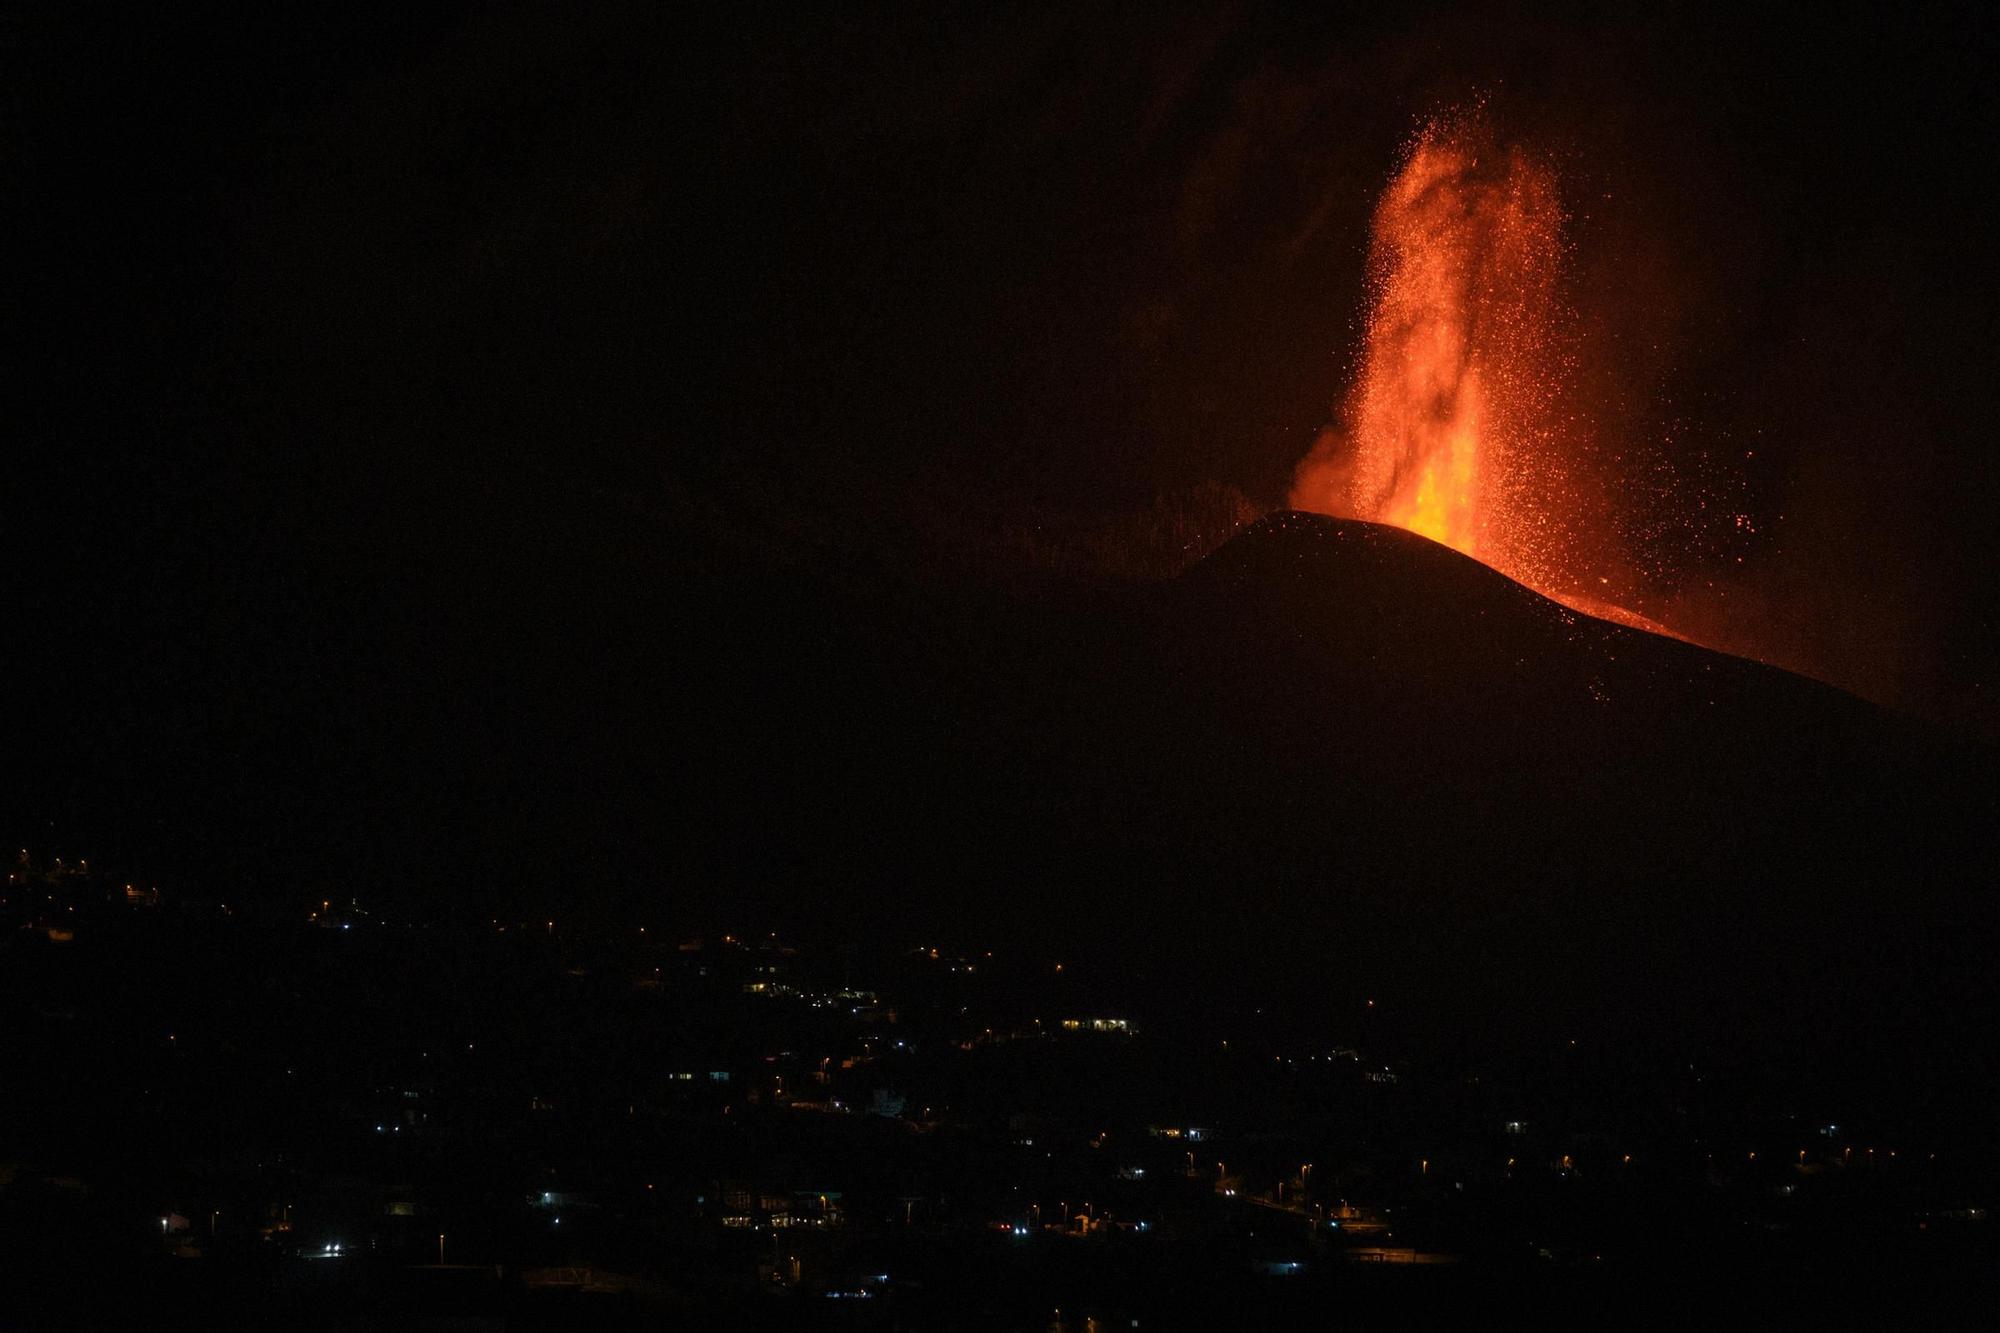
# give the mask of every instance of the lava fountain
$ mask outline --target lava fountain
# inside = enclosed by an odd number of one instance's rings
[[[1577,610],[1659,628],[1596,598],[1616,560],[1604,526],[1585,511],[1576,474],[1584,452],[1563,394],[1571,371],[1560,292],[1564,216],[1554,172],[1523,149],[1499,143],[1484,118],[1476,112],[1436,118],[1417,134],[1373,216],[1369,274],[1370,299],[1361,363],[1336,427],[1324,432],[1295,472],[1293,507],[1398,526],[1446,544]]]

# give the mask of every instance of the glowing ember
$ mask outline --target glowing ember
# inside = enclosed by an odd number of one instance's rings
[[[1362,363],[1336,429],[1326,432],[1297,470],[1291,502],[1298,508],[1396,525],[1444,543],[1580,610],[1659,628],[1585,594],[1606,583],[1602,571],[1615,564],[1603,528],[1579,504],[1572,416],[1560,402],[1570,366],[1561,339],[1564,315],[1558,292],[1564,218],[1552,170],[1516,146],[1501,146],[1477,113],[1435,119],[1416,138],[1374,215],[1370,270],[1371,298]]]

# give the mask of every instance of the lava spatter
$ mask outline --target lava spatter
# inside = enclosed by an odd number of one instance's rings
[[[1565,219],[1555,174],[1546,163],[1518,145],[1502,144],[1477,110],[1435,118],[1416,135],[1373,216],[1369,273],[1370,301],[1358,373],[1333,427],[1297,468],[1291,500],[1294,507],[1403,527],[1472,556],[1542,593],[1588,613],[1662,629],[1591,595],[1619,560],[1604,526],[1580,501],[1581,431],[1564,395],[1572,371],[1560,285]]]

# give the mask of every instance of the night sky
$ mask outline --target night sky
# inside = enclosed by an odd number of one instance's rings
[[[3,813],[20,837],[197,879],[281,889],[474,881],[504,862],[516,885],[649,874],[662,857],[620,849],[675,820],[676,791],[720,778],[701,761],[761,707],[760,676],[843,631],[836,592],[883,578],[952,591],[1011,578],[1004,534],[1100,525],[1210,482],[1271,508],[1350,380],[1372,206],[1414,126],[1435,109],[1483,97],[1496,124],[1556,160],[1571,220],[1570,296],[1585,349],[1576,377],[1599,431],[1671,483],[1639,496],[1649,594],[1732,643],[1972,736],[1995,733],[1996,410],[1989,192],[1994,36],[1984,11],[1839,17],[1824,7],[1720,19],[1657,6],[1568,6],[1529,22],[1488,7],[889,7],[698,18],[670,5],[180,6],[46,6],[7,21],[4,127],[16,353],[7,360],[14,465],[0,497],[9,652]],[[685,743],[690,714],[714,720],[704,748]],[[1716,515],[1754,514],[1748,538]]]

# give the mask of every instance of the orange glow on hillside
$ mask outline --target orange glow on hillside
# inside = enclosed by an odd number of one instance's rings
[[[1661,627],[1596,599],[1616,561],[1614,544],[1578,503],[1579,438],[1563,396],[1570,373],[1558,279],[1563,255],[1564,216],[1553,170],[1519,147],[1500,144],[1478,113],[1435,119],[1418,134],[1373,215],[1369,306],[1361,363],[1335,428],[1325,432],[1296,472],[1291,502],[1294,507],[1399,526],[1454,548],[1575,609],[1657,630]]]

